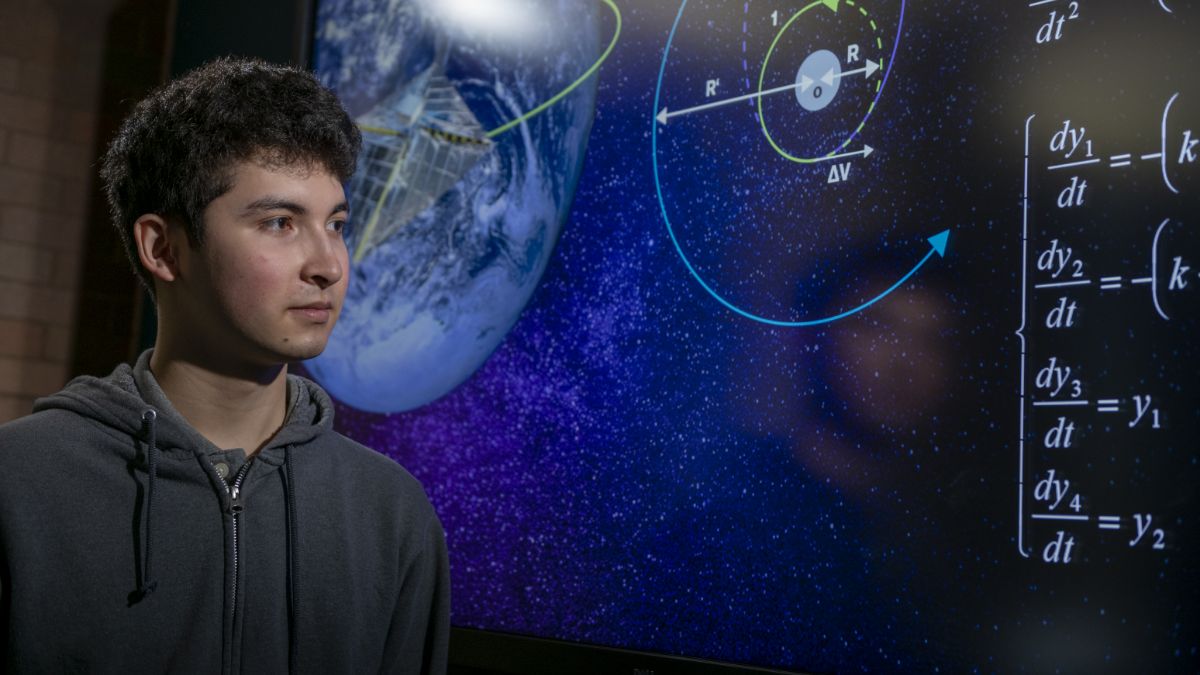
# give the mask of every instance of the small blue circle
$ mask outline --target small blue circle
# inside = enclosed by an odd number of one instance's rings
[[[809,55],[803,62],[797,72],[795,95],[797,100],[804,109],[811,112],[821,110],[832,102],[840,86],[841,65],[836,55],[828,50],[818,50]]]

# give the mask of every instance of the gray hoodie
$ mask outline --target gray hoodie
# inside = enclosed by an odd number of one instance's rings
[[[0,672],[395,673],[445,672],[449,613],[448,563],[442,527],[419,483],[394,461],[334,432],[332,401],[315,383],[294,375],[288,376],[288,414],[282,429],[248,462],[242,449],[221,450],[202,437],[172,408],[150,372],[148,350],[134,367],[122,365],[106,378],[80,377],[56,394],[38,401],[31,416],[0,426]]]

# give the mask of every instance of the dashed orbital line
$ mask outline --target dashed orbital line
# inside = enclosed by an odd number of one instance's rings
[[[757,99],[758,120],[768,144],[781,156],[789,161],[806,164],[824,161],[844,150],[859,134],[872,114],[890,71],[881,55],[880,66],[883,70],[883,75],[877,82],[875,92],[866,112],[854,130],[848,134],[843,142],[823,155],[811,157],[801,157],[793,155],[779,146],[769,132],[763,110],[762,97]],[[866,10],[853,0],[817,0],[793,14],[783,25],[775,35],[764,57],[758,80],[758,86],[761,93],[768,65],[773,51],[783,36],[802,15],[820,5],[824,5],[836,14],[839,2],[845,2],[847,7],[857,9],[876,31],[876,46],[882,45],[878,27],[869,16]],[[893,51],[893,57],[899,42],[906,2],[901,0],[900,15],[897,24],[897,36]]]
[[[874,20],[870,18],[869,14],[865,8],[857,4],[852,0],[843,0],[847,6],[855,8],[867,21],[876,34],[875,39],[877,47],[879,51],[878,62],[881,69],[885,67],[886,63],[886,59],[883,55],[883,48],[881,36],[881,32]],[[883,78],[876,79],[876,93],[881,89]],[[868,114],[873,108],[876,101],[872,101],[868,110]],[[862,124],[858,129],[861,130]]]
[[[742,34],[741,44],[744,86],[748,89],[752,86],[747,60],[748,48],[747,50],[748,23],[745,17],[749,11],[749,2],[745,2],[743,9]],[[856,8],[862,16],[867,19],[870,26],[876,32],[875,41],[879,54],[877,61],[882,69],[886,65],[886,59],[883,55],[881,32],[874,20],[870,18],[866,9],[851,0],[843,0],[847,6]],[[878,92],[882,82],[882,78],[876,81],[876,92]]]

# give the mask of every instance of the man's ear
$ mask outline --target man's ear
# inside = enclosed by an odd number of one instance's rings
[[[141,215],[133,225],[133,236],[141,263],[146,270],[155,278],[165,282],[174,281],[180,274],[178,253],[169,236],[169,225],[161,216],[152,213]]]

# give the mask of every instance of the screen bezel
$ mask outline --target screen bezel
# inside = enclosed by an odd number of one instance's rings
[[[586,675],[609,675],[613,673],[630,673],[636,675],[791,675],[800,671],[786,671],[672,655],[499,632],[453,626],[451,630],[449,661],[453,671],[462,675],[486,674],[525,675],[559,675],[564,672]]]

